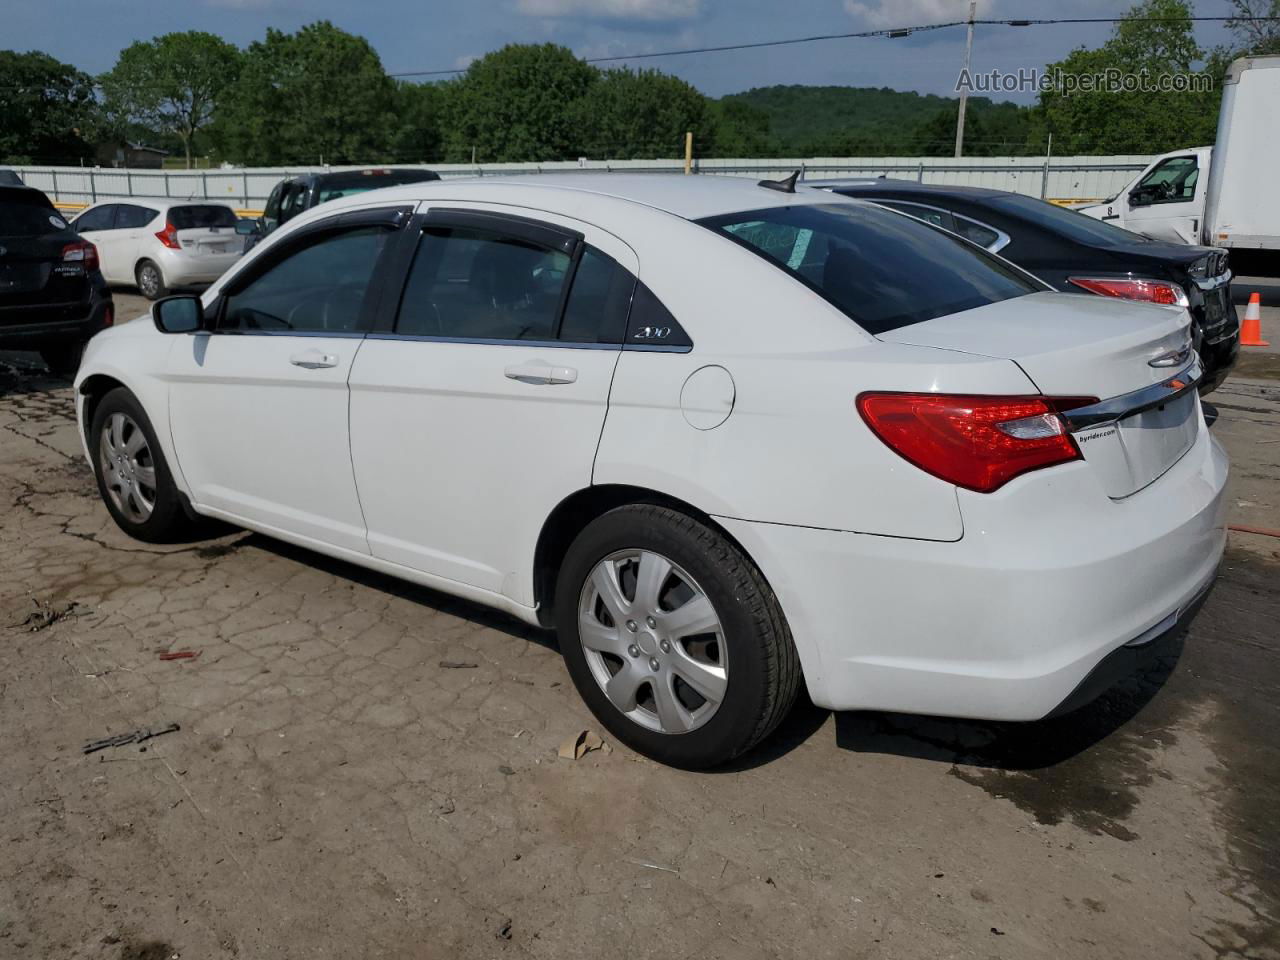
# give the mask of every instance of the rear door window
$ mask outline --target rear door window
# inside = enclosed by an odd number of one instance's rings
[[[944,210],[924,206],[907,202],[893,201],[876,201],[882,206],[911,215],[948,230],[955,231],[955,222],[952,214]]]
[[[567,253],[499,232],[469,227],[428,226],[423,232],[402,299],[396,331],[403,334],[469,340],[554,340],[571,259]]]
[[[192,205],[173,207],[169,210],[168,219],[177,230],[218,227],[235,228],[237,219],[235,213],[230,208],[219,205]]]
[[[872,334],[878,333],[1046,289],[999,259],[936,228],[868,203],[848,203],[775,207],[701,220],[701,224],[739,243],[808,286]]]
[[[637,278],[610,257],[589,245],[584,250],[573,278],[560,328],[559,338],[566,341],[584,343],[621,343],[625,328]]]
[[[137,229],[145,226],[155,219],[158,213],[156,209],[130,204],[123,204],[118,206],[115,223],[115,229]]]

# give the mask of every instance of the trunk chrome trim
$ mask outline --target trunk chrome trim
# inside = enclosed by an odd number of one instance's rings
[[[1205,374],[1199,356],[1193,352],[1191,362],[1179,372],[1159,383],[1088,406],[1061,411],[1059,415],[1071,432],[1116,422],[1134,414],[1166,404],[1195,389]]]

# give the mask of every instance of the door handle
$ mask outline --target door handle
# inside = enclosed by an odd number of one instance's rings
[[[534,385],[566,384],[575,382],[577,378],[577,369],[565,366],[556,366],[537,360],[526,363],[510,366],[504,370],[507,378]]]
[[[307,369],[333,368],[337,366],[340,358],[334,354],[324,353],[318,350],[306,350],[290,357],[290,364]]]

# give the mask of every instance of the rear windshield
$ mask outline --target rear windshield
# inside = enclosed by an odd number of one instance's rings
[[[778,207],[701,220],[702,225],[725,234],[805,283],[873,335],[1044,289],[1015,268],[942,230],[865,202]]]
[[[168,220],[177,230],[216,227],[236,227],[237,216],[230,208],[218,205],[191,205],[171,208],[168,213]]]
[[[31,200],[8,198],[0,199],[0,236],[17,237],[41,236],[59,233],[68,229],[67,223],[55,209],[42,197],[36,197]]]
[[[1127,247],[1137,243],[1151,242],[1147,238],[1072,210],[1036,198],[1014,194],[1006,194],[987,198],[984,202],[996,210],[1027,221],[1079,243],[1097,247]]]
[[[428,171],[389,171],[385,173],[363,174],[359,177],[319,183],[317,203],[323,203],[339,198],[396,185],[429,181],[439,179],[438,175]]]

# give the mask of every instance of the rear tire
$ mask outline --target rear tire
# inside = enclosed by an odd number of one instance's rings
[[[139,290],[147,299],[154,301],[166,297],[169,291],[162,272],[157,264],[149,260],[143,260],[137,266],[135,276]]]
[[[100,494],[114,521],[129,536],[145,542],[164,543],[186,539],[195,527],[183,507],[181,495],[174,483],[150,420],[132,393],[120,386],[106,394],[96,407],[89,431],[88,442]]]
[[[799,661],[786,620],[771,589],[755,565],[727,537],[692,518],[666,507],[640,504],[616,508],[591,522],[571,544],[559,573],[556,594],[556,624],[567,668],[583,700],[614,737],[659,762],[688,769],[701,769],[725,763],[756,745],[776,728],[793,706],[802,679]]]
[[[45,347],[40,350],[40,355],[53,374],[63,377],[74,377],[78,369],[87,342],[78,340]]]

